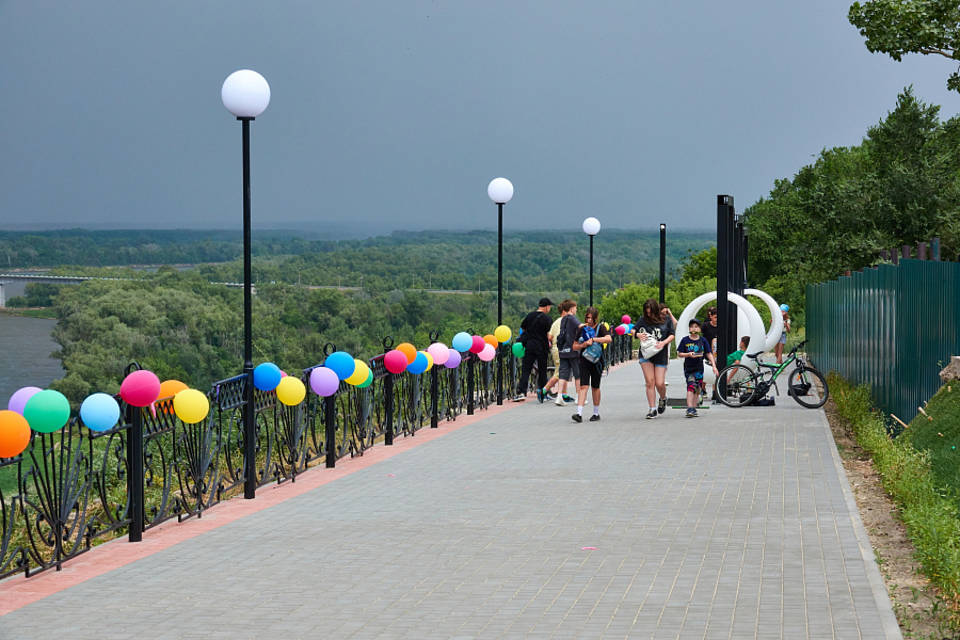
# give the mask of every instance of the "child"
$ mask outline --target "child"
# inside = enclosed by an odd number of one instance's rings
[[[704,371],[703,358],[708,357],[715,376],[719,374],[709,342],[700,335],[701,327],[699,322],[696,318],[692,318],[689,323],[689,335],[681,340],[677,348],[678,356],[684,359],[684,373],[687,384],[687,390],[686,399],[687,403],[686,418],[693,418],[698,416],[697,408]]]
[[[732,353],[727,356],[727,366],[730,366],[734,364],[739,364],[750,343],[750,336],[743,336],[740,341],[738,350]]]

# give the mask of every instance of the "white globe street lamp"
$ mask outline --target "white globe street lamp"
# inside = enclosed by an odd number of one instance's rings
[[[498,307],[497,326],[502,325],[502,251],[503,217],[503,205],[510,201],[514,194],[514,186],[507,178],[499,177],[492,180],[488,185],[487,191],[489,198],[498,206]],[[498,344],[497,351],[497,405],[503,405],[502,370],[502,349]]]
[[[584,233],[588,235],[590,239],[589,244],[589,253],[590,257],[589,266],[589,305],[593,307],[593,245],[594,237],[600,232],[601,224],[597,218],[593,217],[588,217],[582,221],[582,229]]]
[[[227,77],[221,88],[221,98],[224,105],[242,123],[243,219],[244,306],[244,394],[245,406],[243,418],[244,428],[244,457],[245,463],[244,496],[247,500],[254,498],[257,484],[255,451],[256,437],[252,353],[251,244],[250,161],[250,122],[265,111],[270,101],[270,88],[263,76],[253,70],[243,69],[234,72]]]

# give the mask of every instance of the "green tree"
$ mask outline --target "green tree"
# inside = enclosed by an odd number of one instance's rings
[[[960,60],[960,5],[954,0],[868,0],[864,2],[856,2],[849,8],[848,19],[866,39],[865,43],[869,51],[885,53],[899,62],[905,54],[937,55],[952,60]],[[960,92],[960,72],[952,72],[947,81],[948,88]]]

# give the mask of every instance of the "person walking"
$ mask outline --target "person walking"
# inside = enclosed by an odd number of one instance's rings
[[[787,340],[787,334],[790,330],[789,305],[785,304],[781,304],[780,307],[784,327],[778,342],[775,346],[775,353],[777,364],[782,364],[783,360],[783,353]]]
[[[591,306],[586,309],[585,313],[584,324],[580,325],[577,340],[572,347],[579,354],[580,384],[578,391],[577,412],[571,416],[574,422],[581,423],[588,388],[592,390],[593,415],[588,419],[592,422],[600,420],[600,409],[601,393],[600,388],[601,378],[604,367],[604,356],[603,345],[612,343],[612,337],[605,325],[598,325],[598,312],[596,308]]]
[[[521,375],[518,385],[518,394],[512,399],[517,402],[525,400],[530,376],[535,362],[538,368],[537,385],[537,399],[542,403],[545,396],[544,388],[547,381],[547,356],[550,342],[549,333],[551,322],[549,315],[553,304],[549,298],[544,297],[539,300],[537,309],[529,313],[522,321],[520,327],[523,331],[520,337],[520,341],[524,346],[525,352],[522,360]]]
[[[552,395],[556,406],[564,406],[568,400],[574,400],[567,395],[568,383],[572,379],[578,392],[579,389],[579,354],[571,348],[576,340],[580,324],[576,316],[577,308],[577,302],[567,299],[560,303],[559,308],[562,316],[553,323],[550,333],[553,339],[553,346],[552,351],[556,368],[555,373],[546,386],[548,397],[551,397],[549,392],[558,381],[561,387]]]
[[[715,376],[719,375],[711,345],[700,333],[701,327],[699,321],[695,318],[691,318],[689,322],[689,335],[681,340],[677,348],[678,356],[684,360],[684,375],[687,386],[686,400],[687,404],[686,417],[693,418],[698,416],[697,407],[703,382],[704,362],[705,357],[710,363]]]
[[[643,313],[634,326],[634,335],[640,339],[642,345],[652,339],[651,352],[642,352],[639,362],[645,379],[646,393],[649,409],[645,417],[651,420],[666,410],[666,375],[669,353],[669,344],[675,340],[675,326],[668,308],[662,308],[654,298],[648,298],[643,305]],[[658,392],[660,396],[659,403],[655,400]]]

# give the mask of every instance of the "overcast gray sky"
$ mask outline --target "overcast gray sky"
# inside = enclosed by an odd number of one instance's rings
[[[220,104],[220,86],[230,71],[252,67],[270,82],[273,101],[253,125],[253,213],[256,226],[300,225],[313,231],[495,228],[496,214],[486,195],[486,182],[500,174],[513,180],[517,194],[507,208],[506,228],[574,228],[589,214],[608,227],[651,228],[663,220],[676,227],[711,228],[715,223],[715,194],[731,193],[742,210],[826,147],[854,144],[895,105],[896,92],[911,83],[920,99],[942,105],[943,118],[956,114],[960,97],[945,90],[950,61],[915,56],[900,64],[867,50],[846,17],[849,2],[829,0],[795,2],[690,0],[684,2],[624,1],[265,1],[0,0],[0,228],[28,225],[239,228],[240,222],[240,126]]]

